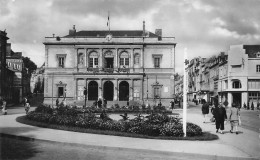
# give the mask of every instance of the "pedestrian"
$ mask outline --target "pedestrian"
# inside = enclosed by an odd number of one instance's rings
[[[207,114],[209,114],[209,104],[204,100],[206,99],[202,99],[201,102],[203,104],[202,107],[202,112],[204,119],[203,123],[206,123]]]
[[[25,98],[26,102],[25,100],[25,109],[27,115],[30,109],[30,103],[29,99]]]
[[[58,109],[59,103],[59,98],[56,99],[56,105]]]
[[[212,103],[211,110],[212,117],[210,121],[213,122],[215,122],[215,115],[214,117],[215,109],[215,105],[213,104]]]
[[[235,126],[236,135],[237,133],[238,135],[238,128],[240,115],[239,110],[239,106],[238,106],[234,103],[232,103],[232,107],[230,109],[230,114],[229,118],[231,126],[231,128],[230,132],[233,133],[233,130]]]
[[[223,105],[222,102],[221,103],[220,101],[218,106],[216,106],[214,113],[215,119],[216,129],[216,133],[218,133],[219,131],[220,128],[220,132],[222,134],[225,134],[223,133],[224,127],[224,122],[226,118],[227,120],[226,110]]]
[[[7,111],[6,106],[7,108],[7,103],[4,98],[2,101],[2,111],[3,115],[7,115]]]
[[[102,104],[102,99],[101,101],[100,97],[97,103],[98,103],[98,108],[101,108]]]
[[[174,101],[171,101],[170,103],[171,109],[174,109]]]
[[[28,100],[26,96],[23,101],[24,106],[24,108]]]
[[[107,105],[107,101],[108,100],[104,99],[104,106],[106,109]],[[129,105],[129,104],[128,103],[128,105]]]

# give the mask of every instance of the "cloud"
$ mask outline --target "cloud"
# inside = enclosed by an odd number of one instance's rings
[[[10,10],[8,6],[10,2],[9,0],[1,0],[0,3],[0,14],[1,16],[5,16],[9,14],[10,12]]]
[[[52,5],[52,9],[60,12],[63,14],[71,14],[76,15],[80,17],[84,16],[88,16],[89,14],[93,14],[101,16],[107,15],[109,10],[113,16],[116,17],[132,17],[132,18],[139,15],[140,13],[149,12],[150,9],[156,6],[156,4],[160,1],[144,0],[137,1],[135,0],[93,0],[80,0],[76,1],[66,0],[55,0]]]
[[[221,0],[151,0],[76,0],[19,0],[14,1],[6,0],[0,0],[0,24],[1,30],[7,29],[8,36],[15,51],[23,51],[25,56],[32,56],[31,59],[41,65],[44,60],[44,45],[42,44],[44,37],[51,36],[53,33],[58,36],[64,36],[68,34],[68,30],[72,28],[72,25],[76,25],[77,31],[84,30],[107,30],[106,24],[108,12],[110,10],[111,30],[133,30],[142,29],[142,21],[146,20],[146,29],[153,32],[156,28],[161,28],[163,32],[163,36],[175,36],[177,45],[176,54],[178,71],[182,70],[183,49],[187,46],[189,59],[197,56],[206,57],[225,51],[233,44],[259,44],[260,34],[260,10],[258,9],[260,5],[260,0],[227,0],[229,1]]]

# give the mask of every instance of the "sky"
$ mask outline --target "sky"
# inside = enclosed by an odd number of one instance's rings
[[[85,30],[107,30],[107,24],[108,10],[110,13],[110,22],[111,30],[142,30],[143,20],[145,20],[146,30],[153,32],[157,29],[162,29],[163,36],[168,37],[175,37],[176,47],[176,72],[183,72],[183,60],[184,48],[187,48],[188,59],[200,56],[207,58],[211,56],[220,54],[220,52],[228,52],[230,45],[247,44],[260,44],[260,0],[0,0],[0,30],[6,30],[7,35],[10,39],[8,41],[12,46],[12,50],[16,52],[23,52],[23,56],[27,56],[40,67],[44,62],[45,49],[43,43],[45,38],[53,35],[62,36],[68,35],[69,29],[76,25],[76,31]]]

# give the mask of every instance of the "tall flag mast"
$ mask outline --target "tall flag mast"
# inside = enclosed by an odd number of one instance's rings
[[[183,129],[184,137],[186,137],[187,119],[187,80],[186,69],[186,65],[190,63],[189,62],[187,58],[187,48],[185,48],[184,51],[184,71],[183,86]]]
[[[110,12],[108,10],[108,18],[107,25],[109,29],[109,34],[110,32],[110,19],[109,15],[110,17]]]

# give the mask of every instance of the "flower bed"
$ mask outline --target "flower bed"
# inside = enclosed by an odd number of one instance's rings
[[[83,115],[82,115],[80,111],[74,108],[58,107],[60,108],[55,109],[42,105],[37,107],[34,111],[29,112],[26,116],[27,119],[32,121],[43,122],[49,124],[53,124],[67,126],[86,128],[90,129],[105,130],[122,132],[152,136],[162,136],[179,137],[183,136],[182,124],[179,118],[175,118],[170,116],[165,113],[152,113],[144,118],[139,113],[134,119],[121,120],[117,121],[111,119],[103,110],[103,116],[97,117],[95,113],[89,111]],[[187,136],[202,136],[202,129],[198,126],[191,123],[187,123]]]

